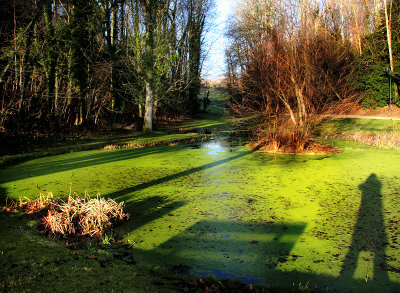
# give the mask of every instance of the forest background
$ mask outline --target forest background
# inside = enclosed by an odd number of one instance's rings
[[[59,130],[74,126],[89,127],[109,122],[114,129],[117,121],[129,120],[135,123],[138,130],[152,131],[153,117],[178,117],[195,113],[200,108],[197,98],[200,88],[200,75],[203,58],[202,46],[207,15],[212,7],[212,2],[208,0],[154,0],[132,1],[111,0],[99,1],[74,0],[60,1],[53,0],[33,1],[14,0],[2,3],[0,56],[1,116],[0,124],[3,132]]]
[[[95,129],[107,127],[116,128],[118,122],[136,125],[137,131],[152,132],[154,121],[167,121],[195,115],[200,109],[202,99],[200,95],[202,66],[207,53],[204,40],[215,5],[212,0],[89,0],[15,0],[2,2],[0,28],[0,75],[1,109],[0,129],[2,136],[17,135],[34,136],[40,133],[57,133],[76,128]],[[230,43],[226,53],[226,82],[230,95],[230,107],[240,116],[262,113],[268,125],[259,131],[262,136],[278,137],[279,129],[289,124],[299,148],[307,140],[313,115],[328,111],[353,99],[368,108],[383,107],[389,103],[389,87],[392,87],[392,103],[400,105],[398,91],[400,58],[400,4],[398,0],[332,0],[318,1],[310,0],[292,1],[244,0],[238,2],[235,16],[231,18],[227,33]],[[280,138],[282,144],[287,138]]]

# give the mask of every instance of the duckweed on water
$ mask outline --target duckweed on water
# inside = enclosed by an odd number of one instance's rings
[[[393,292],[400,289],[400,211],[399,150],[380,150],[348,141],[334,141],[343,152],[328,156],[274,155],[252,152],[239,144],[233,147],[218,144],[195,148],[183,146],[164,146],[117,150],[80,152],[29,161],[0,171],[1,196],[17,199],[24,196],[30,197],[51,191],[56,195],[62,195],[71,183],[76,192],[94,194],[100,192],[104,197],[126,202],[127,211],[131,214],[131,220],[117,229],[116,233],[132,244],[133,255],[138,263],[157,268],[203,276],[212,274],[219,278],[238,278],[245,282],[265,284],[269,286],[289,287],[301,283],[320,290]]]

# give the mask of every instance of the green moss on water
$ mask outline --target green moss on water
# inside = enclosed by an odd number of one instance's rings
[[[341,140],[331,142],[343,152],[327,156],[275,155],[251,152],[244,147],[216,147],[193,148],[186,146],[156,146],[144,148],[78,152],[34,160],[0,170],[1,195],[16,199],[20,197],[32,198],[41,193],[51,192],[55,195],[66,195],[70,187],[79,194],[100,192],[103,196],[126,202],[127,211],[131,213],[131,220],[115,231],[132,245],[132,251],[138,263],[153,268],[204,276],[212,274],[220,278],[239,278],[246,282],[282,287],[308,283],[310,288],[334,288],[340,291],[354,290],[390,292],[400,287],[400,254],[398,236],[400,229],[398,219],[400,215],[399,150],[378,150],[355,143]],[[374,221],[365,221],[365,231],[373,231],[378,227],[385,227],[370,233],[372,239],[362,239],[357,219],[361,208],[363,217],[374,217]],[[11,245],[20,245],[32,236],[23,236],[18,244],[3,242],[2,262],[10,257]],[[100,267],[84,271],[87,277],[106,274]],[[379,209],[368,214],[368,206],[379,202]],[[37,281],[21,275],[22,284],[31,284]],[[35,241],[50,241],[35,235]],[[378,184],[367,181],[374,175]],[[6,271],[15,273],[13,267],[7,267]],[[378,238],[378,247],[371,245]],[[370,191],[362,189],[366,183]],[[364,196],[368,204],[362,204]],[[15,255],[15,261],[22,261]]]
[[[113,252],[106,248],[92,248],[76,251],[65,248],[59,241],[41,236],[36,232],[34,223],[25,216],[0,214],[0,291],[51,291],[47,284],[53,284],[52,291],[70,291],[78,286],[84,291],[97,291],[146,292],[151,291],[166,292],[178,289],[160,277],[160,273],[186,273],[201,276],[213,275],[218,278],[236,278],[248,283],[264,284],[268,288],[309,288],[317,291],[396,292],[400,287],[400,209],[399,150],[379,150],[365,145],[344,140],[324,139],[324,142],[340,149],[341,153],[329,155],[275,155],[250,151],[240,144],[231,146],[217,142],[190,146],[178,145],[76,152],[36,159],[0,170],[0,200],[36,197],[40,193],[52,192],[56,196],[66,196],[70,189],[79,194],[97,194],[125,202],[131,219],[113,232],[128,242],[137,266],[122,260],[102,261],[112,258]],[[340,127],[343,131],[380,130],[390,126],[384,122],[349,121],[325,126]],[[166,137],[161,132],[133,139],[128,137],[119,143],[131,143],[140,139],[142,143],[156,142]],[[196,127],[207,127],[222,118],[216,114],[207,121],[200,122]],[[178,138],[170,136],[168,143]]]

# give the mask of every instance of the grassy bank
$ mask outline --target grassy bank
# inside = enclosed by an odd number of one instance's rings
[[[379,133],[383,131],[390,132],[399,130],[398,121],[394,120],[374,119],[362,118],[358,119],[354,118],[344,118],[342,119],[330,119],[326,120],[317,127],[316,131],[317,135],[321,136],[335,134],[347,134],[364,133],[375,134]]]
[[[144,135],[133,130],[115,131],[93,133],[89,132],[80,136],[66,136],[61,143],[54,140],[45,141],[41,140],[40,143],[27,143],[17,148],[11,144],[7,146],[3,153],[0,153],[0,168],[39,158],[57,155],[74,152],[103,149],[133,148],[151,146],[162,146],[187,144],[205,141],[211,139],[213,135],[221,130],[226,129],[227,125],[223,117],[224,110],[220,107],[224,105],[224,97],[217,91],[213,90],[211,93],[211,103],[206,112],[199,113],[195,119],[186,120],[169,124],[167,123],[161,123],[158,130],[153,133]],[[15,149],[19,149],[18,153],[15,153]]]

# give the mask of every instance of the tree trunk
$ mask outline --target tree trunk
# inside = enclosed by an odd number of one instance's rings
[[[52,21],[52,3],[48,0],[44,5],[44,15],[46,30],[46,34],[45,36],[47,48],[47,58],[45,62],[46,66],[45,66],[47,81],[47,95],[48,111],[48,115],[52,114],[54,106],[53,105],[54,100],[55,80],[55,72],[56,58],[54,50],[54,29]]]
[[[108,48],[110,57],[111,69],[111,84],[112,106],[112,114],[113,116],[112,129],[116,129],[117,117],[119,111],[121,107],[121,99],[119,98],[117,89],[118,87],[118,74],[116,50],[118,38],[118,5],[111,2],[111,15],[110,19],[107,19],[107,22],[112,22],[109,26],[109,35],[110,35]]]
[[[388,13],[387,1],[392,1],[390,0],[386,0],[384,1],[385,5],[385,17],[386,25],[387,41],[389,54],[390,68],[393,73],[394,69],[393,60],[392,45],[392,41],[391,22],[391,10],[392,4],[390,4],[390,10]]]
[[[391,26],[392,14],[392,0],[384,0],[385,6],[385,18],[386,24],[387,42],[389,55],[390,69],[390,74],[393,75],[394,73],[393,53],[392,46],[392,30]],[[395,99],[397,100],[398,96],[398,86],[396,82],[393,83]],[[388,8],[387,1],[390,1],[390,6],[388,12]]]
[[[153,132],[153,112],[154,98],[154,94],[152,86],[149,81],[146,81],[146,93],[145,108],[144,123],[143,132],[145,133],[149,133]]]
[[[156,21],[157,21],[156,17],[161,5],[161,2],[157,0],[152,1],[148,1],[142,0],[141,2],[144,13],[145,24],[146,30],[145,43],[144,64],[145,85],[146,89],[145,106],[144,124],[143,133],[151,133],[153,130],[153,118],[154,96],[154,92],[155,58],[154,52],[155,46],[155,36],[154,38],[155,29],[157,25]]]
[[[75,125],[81,125],[85,123],[86,115],[86,99],[88,76],[88,60],[85,56],[85,51],[88,47],[88,42],[89,38],[88,29],[86,23],[87,19],[90,15],[92,7],[84,1],[74,0],[76,1],[72,1],[72,9],[71,13],[72,17],[71,24],[72,27],[71,32],[71,46],[70,69],[70,81],[76,96],[72,98],[73,102],[71,103],[72,111],[76,113]]]

